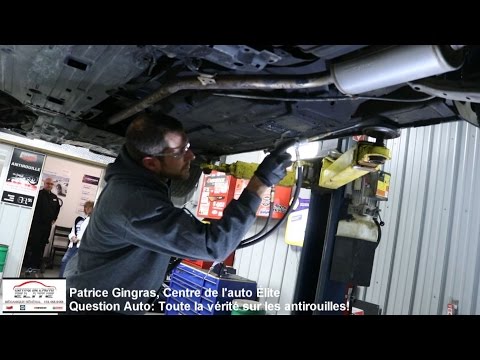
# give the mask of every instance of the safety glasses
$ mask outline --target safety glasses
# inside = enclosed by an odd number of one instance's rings
[[[176,151],[170,152],[166,152],[168,153],[163,152],[159,154],[152,155],[150,156],[159,157],[165,157],[180,158],[186,155],[190,148],[190,144],[188,141],[186,144],[176,148],[168,148]]]

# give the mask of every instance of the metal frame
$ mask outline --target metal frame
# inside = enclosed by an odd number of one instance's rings
[[[309,207],[309,215],[299,267],[293,303],[301,303],[322,305],[330,301],[334,303],[345,303],[348,288],[348,284],[338,282],[330,280],[330,270],[337,226],[344,201],[344,187],[330,192],[326,192],[319,189],[313,189]],[[292,315],[307,315],[346,314],[341,311],[308,311],[294,311]],[[345,150],[348,145],[347,141],[339,139],[336,149]]]

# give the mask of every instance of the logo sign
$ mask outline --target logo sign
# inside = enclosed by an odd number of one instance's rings
[[[66,311],[66,279],[40,279],[25,278],[21,279],[15,278],[4,278],[2,282],[3,300],[2,308],[4,313],[13,313],[58,312],[62,312]]]
[[[25,162],[30,163],[36,163],[38,160],[38,154],[33,153],[26,151],[20,151],[19,158]]]
[[[43,166],[45,155],[17,148],[14,148],[7,175],[6,181],[3,188],[4,191],[1,200],[3,202],[25,206],[32,207],[34,198],[37,194],[39,185],[40,175]]]

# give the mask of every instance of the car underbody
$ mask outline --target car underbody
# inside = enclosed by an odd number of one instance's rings
[[[279,141],[296,137],[314,139],[324,139],[371,132],[434,124],[464,119],[478,126],[480,92],[476,86],[480,69],[479,47],[458,45],[369,46],[365,45],[276,45],[260,47],[239,45],[0,45],[0,126],[25,136],[86,147],[95,152],[115,156],[121,148],[126,128],[135,115],[142,111],[166,113],[180,120],[184,125],[195,153],[203,158],[214,159],[222,155],[272,148]]]

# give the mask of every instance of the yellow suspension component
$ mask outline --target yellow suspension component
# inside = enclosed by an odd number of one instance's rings
[[[391,159],[391,153],[389,149],[384,146],[368,142],[360,142],[340,156],[337,160],[327,157],[323,159],[319,182],[320,187],[332,189],[336,189],[370,172],[374,172],[380,170],[380,165],[386,161]]]
[[[232,175],[237,178],[242,179],[251,179],[253,176],[255,171],[258,167],[258,163],[249,163],[241,161],[236,162],[231,164],[227,164],[223,163],[219,165],[215,165],[211,164],[203,163],[199,166],[204,170],[214,170],[226,173]],[[277,184],[279,185],[289,187],[293,186],[296,182],[295,177],[295,171],[287,171],[287,175]]]

